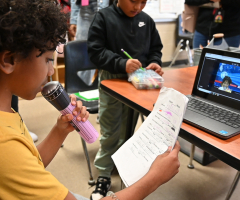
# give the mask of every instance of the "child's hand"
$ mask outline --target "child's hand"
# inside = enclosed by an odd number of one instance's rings
[[[131,73],[135,71],[141,67],[142,67],[142,66],[141,62],[137,59],[128,59],[127,63],[126,64],[126,71],[127,73]]]
[[[158,156],[153,163],[148,173],[155,178],[154,179],[153,181],[156,181],[156,187],[157,187],[165,183],[175,176],[178,173],[180,165],[178,158],[178,154],[180,150],[180,145],[178,141],[177,141],[173,150],[171,152],[171,148],[167,149],[169,150],[163,154]]]
[[[71,24],[69,29],[69,33],[71,37],[75,37],[76,36],[76,32],[77,26],[75,24]]]
[[[85,106],[82,106],[82,102],[80,101],[76,101],[76,96],[72,94],[68,96],[71,98],[71,104],[74,106],[76,106],[72,114],[61,115],[58,119],[57,124],[58,129],[66,133],[73,132],[71,131],[75,130],[73,126],[69,123],[73,118],[75,116],[78,121],[83,121],[83,122],[87,121],[87,120],[89,116],[89,112],[87,111]]]
[[[165,73],[163,72],[161,66],[159,66],[159,65],[155,63],[153,63],[149,64],[146,68],[147,69],[152,69],[153,70],[161,76]]]

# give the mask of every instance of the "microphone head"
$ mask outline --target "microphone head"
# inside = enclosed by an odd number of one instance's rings
[[[67,93],[64,89],[62,85],[57,81],[50,81],[52,82],[48,82],[43,88],[41,92],[44,98],[49,102],[57,109],[60,111],[65,109],[69,104],[70,103],[70,99]]]

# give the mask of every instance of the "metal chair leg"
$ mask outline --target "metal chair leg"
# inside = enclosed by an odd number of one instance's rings
[[[175,61],[177,58],[180,52],[184,50],[182,49],[181,49],[183,45],[182,46],[182,42],[185,40],[180,40],[178,44],[174,53],[172,62],[170,63],[169,68],[173,66],[172,65],[176,62]]]
[[[191,66],[193,66],[193,61],[192,54],[189,44],[189,40],[187,40],[186,43],[186,48],[185,49],[187,53],[189,64]]]
[[[195,149],[195,145],[193,143],[191,146],[190,159],[190,161],[188,165],[188,168],[193,169],[194,169],[194,165],[192,163],[194,156]]]
[[[87,148],[86,143],[82,138],[83,137],[80,137],[82,142],[84,152],[88,167],[89,173],[90,178],[89,179],[88,183],[90,186],[94,186],[95,184],[95,180],[93,178],[91,168],[90,161]]]
[[[237,185],[239,180],[240,175],[240,171],[238,171],[230,188],[228,192],[227,196],[225,200],[229,200]]]
[[[184,40],[182,38],[178,43],[178,44],[174,52],[173,57],[175,57],[176,53],[177,55],[179,51],[183,44]]]

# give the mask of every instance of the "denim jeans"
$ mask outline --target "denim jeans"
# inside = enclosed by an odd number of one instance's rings
[[[89,5],[87,6],[80,6],[79,9],[80,10],[79,13],[77,20],[77,28],[76,39],[79,40],[87,40],[88,35],[88,31],[94,17],[97,11],[108,6],[109,2],[109,0],[89,0]],[[75,8],[74,6],[73,9]]]
[[[71,14],[71,19],[70,23],[74,22],[74,19],[77,19],[76,23],[77,25],[76,40],[87,40],[89,28],[97,11],[108,6],[109,4],[109,0],[89,0],[89,5],[87,6],[80,6],[75,4],[75,0],[71,0],[72,7]],[[87,70],[85,71],[80,71],[79,70],[78,75],[85,84],[89,86],[92,84],[92,79],[94,75],[96,70]]]
[[[195,31],[194,35],[193,44],[193,48],[199,48],[200,45],[204,46],[203,47],[207,46],[208,42],[208,40],[211,41],[209,40],[213,39],[208,36],[202,34],[197,31]],[[236,35],[238,36],[228,37],[224,37],[224,38],[229,46],[232,47],[239,47],[240,43],[240,35]],[[220,45],[222,41],[222,39],[215,39],[214,41],[214,45]]]

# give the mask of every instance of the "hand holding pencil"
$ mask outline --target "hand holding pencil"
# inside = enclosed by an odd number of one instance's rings
[[[129,59],[126,64],[126,72],[128,73],[132,73],[140,68],[142,65],[139,60],[135,59]]]
[[[126,64],[126,71],[127,73],[131,73],[137,70],[137,69],[142,68],[143,70],[141,62],[137,59],[133,59],[127,52],[122,49],[121,49],[123,52],[129,59]]]

